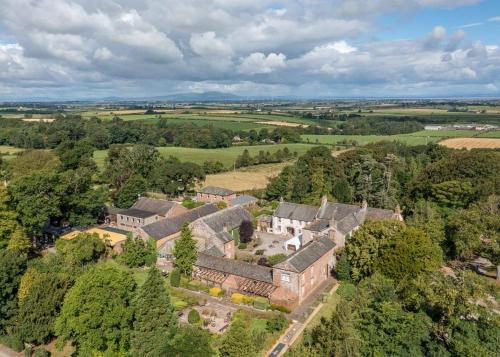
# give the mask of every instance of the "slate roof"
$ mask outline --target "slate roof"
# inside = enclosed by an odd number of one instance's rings
[[[225,226],[229,230],[235,229],[240,225],[243,220],[247,220],[251,221],[253,218],[251,214],[247,210],[240,206],[236,206],[234,207],[228,208],[209,215],[203,218],[203,222],[209,226],[214,232],[222,232]]]
[[[376,208],[368,207],[367,210],[366,215],[366,219],[375,220],[382,220],[387,219],[385,220],[394,219],[395,217],[395,212],[391,210],[385,209]]]
[[[224,188],[213,186],[208,186],[199,190],[198,192],[205,194],[217,195],[222,196],[228,196],[234,194],[235,192],[231,190]]]
[[[225,231],[221,232],[219,232],[215,234],[215,237],[221,241],[221,242],[226,243],[232,241],[234,238],[229,232]]]
[[[140,197],[134,204],[131,208],[133,209],[137,209],[146,211],[153,212],[160,215],[164,215],[172,208],[179,203],[166,200],[158,199],[153,199],[145,197]]]
[[[316,261],[322,257],[335,247],[335,243],[330,239],[326,237],[323,237],[316,240],[309,242],[296,252],[291,255],[284,261],[275,265],[274,267],[280,269],[300,273],[310,266]]]
[[[114,227],[108,226],[104,226],[106,227],[99,227],[102,229],[106,231],[107,231],[120,234],[128,235],[131,232]]]
[[[351,214],[353,214],[361,210],[360,206],[356,205],[337,203],[328,203],[321,207],[318,212],[318,219],[324,219],[329,220],[333,218],[338,221],[339,221]]]
[[[201,267],[239,276],[272,284],[273,281],[272,276],[272,268],[252,264],[236,260],[222,258],[209,255],[204,253],[199,253],[195,265]]]
[[[156,213],[148,211],[138,209],[130,208],[131,209],[126,209],[120,212],[119,214],[128,216],[132,217],[141,218],[147,218],[156,215]]]
[[[206,254],[211,255],[209,256],[221,257],[221,258],[225,256],[225,254],[219,250],[216,246],[212,246],[204,251],[203,253]]]
[[[274,216],[278,217],[303,221],[310,222],[314,220],[318,211],[318,207],[308,205],[291,203],[287,202],[281,202],[275,211]]]
[[[258,200],[257,198],[249,195],[238,195],[238,196],[231,200],[230,202],[231,206],[235,206],[240,205],[244,206],[245,205],[249,205],[257,202]]]
[[[185,222],[192,222],[200,218],[208,215],[218,211],[217,207],[213,204],[205,204],[205,205],[198,207],[174,217],[163,219],[153,223],[143,226],[142,230],[151,237],[156,240],[159,240],[163,238],[171,235],[180,231],[182,226]]]

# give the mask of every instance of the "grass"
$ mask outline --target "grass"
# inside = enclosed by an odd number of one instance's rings
[[[403,135],[302,135],[302,139],[311,143],[324,144],[328,144],[333,145],[344,140],[354,140],[360,145],[365,145],[371,143],[382,141],[399,141],[411,146],[424,145],[427,143],[437,141],[442,138],[438,137],[414,136],[407,134]]]
[[[336,309],[338,303],[341,297],[336,293],[332,293],[334,294],[329,295],[326,301],[318,312],[311,320],[299,337],[295,341],[292,346],[293,347],[299,346],[302,343],[304,331],[309,330],[320,324],[322,318],[329,318],[333,313]]]
[[[25,149],[17,148],[10,146],[0,145],[0,157],[1,159],[10,160],[16,157],[16,154],[21,152]]]
[[[179,158],[182,161],[188,161],[196,163],[200,165],[209,160],[222,162],[227,167],[231,167],[234,163],[237,157],[243,153],[244,149],[248,149],[250,155],[254,156],[258,154],[261,150],[273,153],[280,149],[284,149],[286,146],[292,152],[297,152],[299,156],[303,154],[313,147],[313,145],[305,144],[295,144],[290,144],[261,145],[249,146],[236,146],[227,148],[215,149],[204,149],[180,147],[159,147],[157,148],[161,155],[165,157],[172,156]],[[94,152],[94,159],[99,167],[103,167],[105,159],[107,155],[107,150],[98,150]]]
[[[493,131],[483,132],[478,135],[477,136],[477,137],[486,138],[500,138],[500,130],[495,130],[497,131]]]

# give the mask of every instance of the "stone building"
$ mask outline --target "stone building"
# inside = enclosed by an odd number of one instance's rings
[[[236,197],[236,193],[231,190],[219,187],[212,186],[208,186],[203,188],[198,191],[196,196],[196,200],[200,202],[207,202],[211,203],[223,201],[229,206],[231,202]]]

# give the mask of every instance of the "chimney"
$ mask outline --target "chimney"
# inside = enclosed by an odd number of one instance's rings
[[[361,209],[366,210],[368,206],[367,203],[366,199],[363,199],[361,207]]]
[[[326,206],[326,205],[328,201],[327,196],[325,195],[323,195],[321,199],[321,205],[322,207]]]
[[[228,228],[226,224],[223,224],[223,232],[228,232]]]
[[[401,205],[397,204],[394,211],[397,216],[398,220],[401,216],[401,211],[400,206]]]

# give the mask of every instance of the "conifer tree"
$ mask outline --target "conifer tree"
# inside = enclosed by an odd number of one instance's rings
[[[189,228],[187,222],[183,226],[180,239],[176,241],[174,249],[173,254],[175,258],[175,264],[176,268],[180,270],[184,275],[191,275],[192,267],[196,260],[197,256],[196,241],[192,238],[192,234]]]
[[[164,282],[158,269],[154,267],[149,270],[147,279],[140,289],[134,303],[134,319],[133,330],[131,336],[131,351],[133,356],[149,356],[153,357],[162,355],[162,351],[168,339],[172,338],[176,328],[176,321],[171,303],[169,294],[164,285]]]

